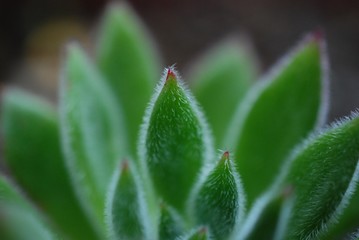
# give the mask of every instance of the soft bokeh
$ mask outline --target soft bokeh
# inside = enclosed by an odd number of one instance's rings
[[[278,0],[270,1],[249,0],[241,1],[230,0],[224,1],[193,1],[187,0],[179,1],[157,0],[150,1],[140,0],[129,0],[149,28],[162,53],[165,66],[175,64],[185,77],[187,66],[207,48],[216,42],[232,34],[244,35],[251,40],[264,72],[271,66],[305,33],[319,27],[324,30],[328,42],[331,67],[331,119],[345,115],[359,106],[359,98],[356,93],[359,88],[359,29],[359,2],[355,0],[335,1],[337,0],[293,1]],[[58,1],[38,0],[16,1],[3,0],[0,4],[0,73],[1,87],[4,83],[20,85],[56,101],[58,68],[63,44],[71,39],[77,39],[89,47],[93,43],[96,24],[107,1],[103,0],[68,0]]]

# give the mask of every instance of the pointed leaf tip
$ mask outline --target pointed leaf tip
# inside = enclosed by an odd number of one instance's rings
[[[316,29],[310,33],[310,37],[314,40],[312,41],[318,42],[322,42],[324,40],[325,36],[325,34],[322,28],[317,28],[319,29]]]
[[[195,215],[198,224],[208,225],[210,229],[214,239],[221,239],[230,236],[235,227],[243,219],[245,206],[245,199],[243,189],[238,175],[235,169],[232,165],[229,159],[229,152],[225,151],[217,165],[209,172],[204,181],[198,189],[198,193],[193,195],[195,198],[191,207]]]
[[[108,191],[106,211],[106,222],[109,232],[110,239],[153,239],[148,235],[152,234],[148,230],[147,225],[149,221],[148,217],[147,206],[142,199],[142,194],[141,196],[142,189],[138,182],[135,164],[129,160],[126,159],[121,162],[120,167],[113,176],[111,185]]]
[[[205,226],[204,226],[200,228],[199,231],[199,235],[202,236],[206,236],[208,232],[208,228]]]
[[[169,80],[173,80],[175,81],[177,79],[175,71],[173,67],[169,67],[167,70],[166,81],[167,83]]]
[[[178,237],[182,235],[184,231],[184,223],[183,223],[181,218],[176,211],[169,206],[163,201],[161,201],[160,204],[160,212],[159,233],[159,240],[167,240],[178,239]]]
[[[223,154],[222,159],[225,160],[229,160],[229,151],[225,151]]]
[[[123,124],[127,131],[126,139],[129,144],[129,148],[125,149],[133,156],[137,153],[136,146],[138,134],[138,127],[141,123],[143,114],[156,82],[161,72],[159,55],[150,35],[143,23],[129,4],[124,1],[111,1],[106,10],[99,28],[99,35],[98,43],[96,47],[96,61],[107,82],[115,96],[116,105],[122,106],[124,113],[124,120]],[[137,97],[132,97],[135,91]]]
[[[121,161],[121,165],[120,168],[122,173],[125,172],[127,172],[129,169],[129,163],[127,159],[125,160],[122,162]]]
[[[147,166],[156,191],[165,201],[176,209],[181,211],[184,210],[185,201],[203,164],[212,159],[213,147],[211,137],[203,116],[191,94],[184,87],[178,74],[172,66],[164,71],[162,80],[158,86],[158,90],[153,99],[144,119],[144,124],[142,130],[140,150],[141,158]]]
[[[237,171],[241,174],[244,186],[247,191],[248,203],[250,207],[257,197],[267,189],[277,175],[280,167],[292,148],[302,139],[325,121],[327,110],[327,86],[326,59],[324,42],[318,42],[314,39],[319,38],[319,33],[313,33],[306,36],[294,50],[289,53],[271,73],[266,80],[258,82],[247,95],[239,107],[227,132],[227,140],[222,144],[234,150],[236,155],[241,155],[241,161],[236,160]]]

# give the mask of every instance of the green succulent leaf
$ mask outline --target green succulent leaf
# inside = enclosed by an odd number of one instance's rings
[[[105,201],[105,197],[109,182],[118,160],[124,157],[126,145],[124,141],[125,130],[121,128],[122,125],[120,107],[116,103],[112,94],[104,83],[103,79],[98,74],[95,67],[90,63],[80,48],[76,45],[69,46],[62,77],[60,99],[61,135],[64,152],[68,167],[79,199],[86,211],[91,221],[98,224],[100,228],[104,228],[103,219],[103,212]]]
[[[72,188],[62,155],[60,146],[58,121],[55,109],[43,100],[19,90],[7,90],[3,98],[2,119],[2,126],[4,141],[4,152],[6,162],[16,180],[26,191],[35,202],[49,215],[65,234],[77,239],[83,237],[87,239],[93,239],[96,235],[78,203]],[[79,222],[83,223],[80,225],[76,224]]]
[[[225,152],[213,170],[212,169],[200,187],[195,200],[194,205],[192,210],[194,211],[197,219],[197,223],[209,226],[214,239],[225,239],[232,233],[236,225],[243,221],[245,205],[245,198],[238,174],[236,172],[235,168],[229,158],[229,153]]]
[[[40,213],[28,202],[11,182],[2,175],[0,175],[0,239],[17,240],[28,240],[30,235],[32,239],[45,240],[51,240],[56,239],[53,234],[50,226]]]
[[[332,239],[338,239],[342,236],[346,235],[348,232],[352,232],[355,229],[359,227],[359,188],[357,187],[354,192],[352,198],[348,204],[345,208],[343,212],[338,218],[335,225],[328,229],[328,232],[324,234],[321,236],[321,240]]]
[[[238,104],[253,82],[257,77],[258,71],[258,67],[247,46],[242,39],[230,39],[219,44],[201,58],[188,78],[192,86],[193,92],[202,107],[212,129],[217,145],[222,143],[229,123]]]
[[[183,234],[184,230],[184,225],[181,219],[181,218],[175,210],[168,206],[164,203],[162,203],[160,207],[160,211],[161,211],[160,215],[159,232],[159,240],[171,240],[176,239]]]
[[[126,160],[122,162],[120,171],[116,171],[115,175],[112,182],[111,187],[108,193],[108,198],[106,210],[107,224],[110,236],[113,239],[121,239],[126,240],[139,239],[152,239],[149,235],[147,222],[149,222],[147,214],[145,212],[145,205],[141,191],[138,185],[138,181],[136,178],[136,173],[132,164]]]
[[[109,5],[102,22],[97,52],[97,62],[108,83],[115,94],[118,105],[122,106],[125,113],[124,118],[124,123],[128,132],[127,141],[130,145],[130,153],[136,157],[136,145],[140,126],[146,106],[151,96],[154,87],[160,75],[160,66],[157,54],[148,34],[141,22],[129,6],[123,3]]]
[[[224,146],[235,150],[236,162],[237,169],[241,176],[248,198],[248,203],[250,207],[256,198],[268,188],[278,174],[285,158],[299,141],[304,138],[315,128],[323,123],[326,113],[326,101],[327,95],[325,78],[326,74],[325,63],[326,59],[323,53],[323,41],[317,32],[309,36],[283,62],[267,80],[259,82],[247,95],[239,106],[227,133],[227,137]]]
[[[317,136],[309,138],[301,147],[297,149],[290,160],[291,164],[288,174],[285,178],[283,185],[292,186],[295,198],[291,215],[288,221],[288,230],[285,239],[316,239],[335,223],[337,218],[342,214],[343,210],[348,203],[352,195],[359,177],[359,169],[358,165],[359,153],[359,115],[354,113],[352,117],[335,124],[330,128]]]
[[[201,114],[189,92],[185,90],[181,82],[178,78],[178,74],[171,68],[169,68],[159,86],[146,115],[144,125],[141,136],[142,136],[140,153],[144,162],[147,166],[156,191],[163,200],[181,212],[184,210],[186,200],[200,170],[205,163],[212,160],[213,148],[210,136],[206,125]]]

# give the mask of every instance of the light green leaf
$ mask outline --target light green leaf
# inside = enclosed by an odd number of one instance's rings
[[[207,127],[199,110],[190,94],[184,88],[175,71],[170,67],[159,85],[158,90],[154,96],[146,115],[144,126],[142,130],[141,138],[140,152],[142,160],[147,166],[156,191],[163,200],[181,212],[184,210],[185,202],[201,168],[206,163],[212,160],[213,152],[213,147]]]
[[[209,226],[214,239],[226,239],[233,231],[236,225],[243,221],[245,206],[245,198],[238,174],[236,172],[235,168],[229,158],[229,153],[225,152],[215,167],[215,168],[210,171],[199,188],[192,210],[195,212],[197,223]]]
[[[164,203],[162,203],[160,207],[161,213],[160,212],[159,233],[159,239],[162,240],[172,240],[178,238],[184,231],[184,225],[182,221],[180,216],[177,214],[175,210],[168,206]]]
[[[107,224],[110,236],[113,239],[129,240],[136,239],[153,239],[150,234],[148,227],[149,219],[146,210],[145,202],[143,200],[143,195],[139,187],[138,182],[137,175],[132,164],[126,160],[122,162],[120,171],[116,171],[108,194],[106,210]]]
[[[56,239],[54,236],[48,223],[43,217],[21,194],[12,183],[0,174],[0,235],[1,239],[18,240],[27,240],[31,235],[31,239],[48,240]]]
[[[124,140],[125,131],[121,127],[122,126],[120,107],[116,103],[111,93],[97,72],[95,67],[90,63],[80,48],[76,45],[69,46],[62,77],[60,93],[60,109],[62,142],[67,163],[79,200],[85,209],[91,221],[97,224],[99,228],[104,228],[103,219],[103,212],[106,193],[111,176],[119,158],[123,159],[126,147]]]
[[[310,138],[299,148],[295,152],[290,160],[291,166],[283,184],[293,188],[295,199],[291,216],[288,223],[288,230],[285,239],[318,239],[318,235],[323,233],[334,224],[348,203],[354,190],[359,177],[359,167],[358,163],[359,155],[359,119],[358,114],[354,114],[351,118],[332,125],[332,127],[316,136]]]
[[[258,68],[254,59],[249,50],[249,46],[241,39],[230,39],[219,44],[199,59],[197,64],[188,78],[192,86],[193,92],[202,107],[212,129],[217,145],[222,143],[224,137],[229,123],[238,104],[242,99],[253,81],[257,78]]]
[[[323,42],[318,34],[314,34],[307,37],[275,70],[266,81],[259,82],[248,94],[238,108],[232,123],[228,129],[227,136],[224,146],[235,150],[237,169],[241,176],[248,198],[249,207],[253,204],[254,199],[267,189],[279,172],[285,158],[299,141],[304,138],[315,128],[323,123],[326,113],[326,101],[327,95],[325,78],[327,73],[324,64],[326,60],[323,50]]]
[[[159,62],[156,50],[153,44],[150,40],[151,39],[145,28],[130,7],[123,2],[109,5],[102,22],[97,52],[97,61],[100,68],[116,97],[117,104],[123,106],[124,113],[124,123],[128,131],[127,142],[130,143],[130,153],[136,157],[136,146],[139,129],[147,103],[150,99],[153,89],[160,75],[161,68]]]
[[[3,98],[2,119],[2,126],[4,141],[4,148],[5,160],[13,175],[19,183],[31,197],[54,221],[64,234],[76,239],[83,237],[87,239],[95,239],[96,235],[86,218],[74,194],[65,166],[60,147],[59,132],[57,116],[55,109],[43,100],[19,90],[7,90]],[[79,226],[78,222],[82,222]]]

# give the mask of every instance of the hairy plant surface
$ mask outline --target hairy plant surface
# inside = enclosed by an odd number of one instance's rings
[[[67,46],[60,77],[59,104],[57,109],[45,100],[17,89],[6,89],[2,102],[1,121],[4,155],[10,174],[0,174],[0,239],[19,240],[33,239],[44,240],[60,239],[195,240],[216,239],[220,240],[271,239],[276,240],[309,239],[358,239],[359,217],[359,193],[356,187],[359,176],[359,114],[355,112],[325,127],[328,108],[328,66],[324,38],[320,32],[310,33],[261,80],[254,81],[259,74],[255,59],[242,40],[232,39],[224,41],[200,58],[187,76],[189,83],[188,87],[173,66],[166,68],[161,75],[159,55],[142,23],[125,3],[109,5],[102,21],[94,60],[90,59],[85,51],[75,42]]]

